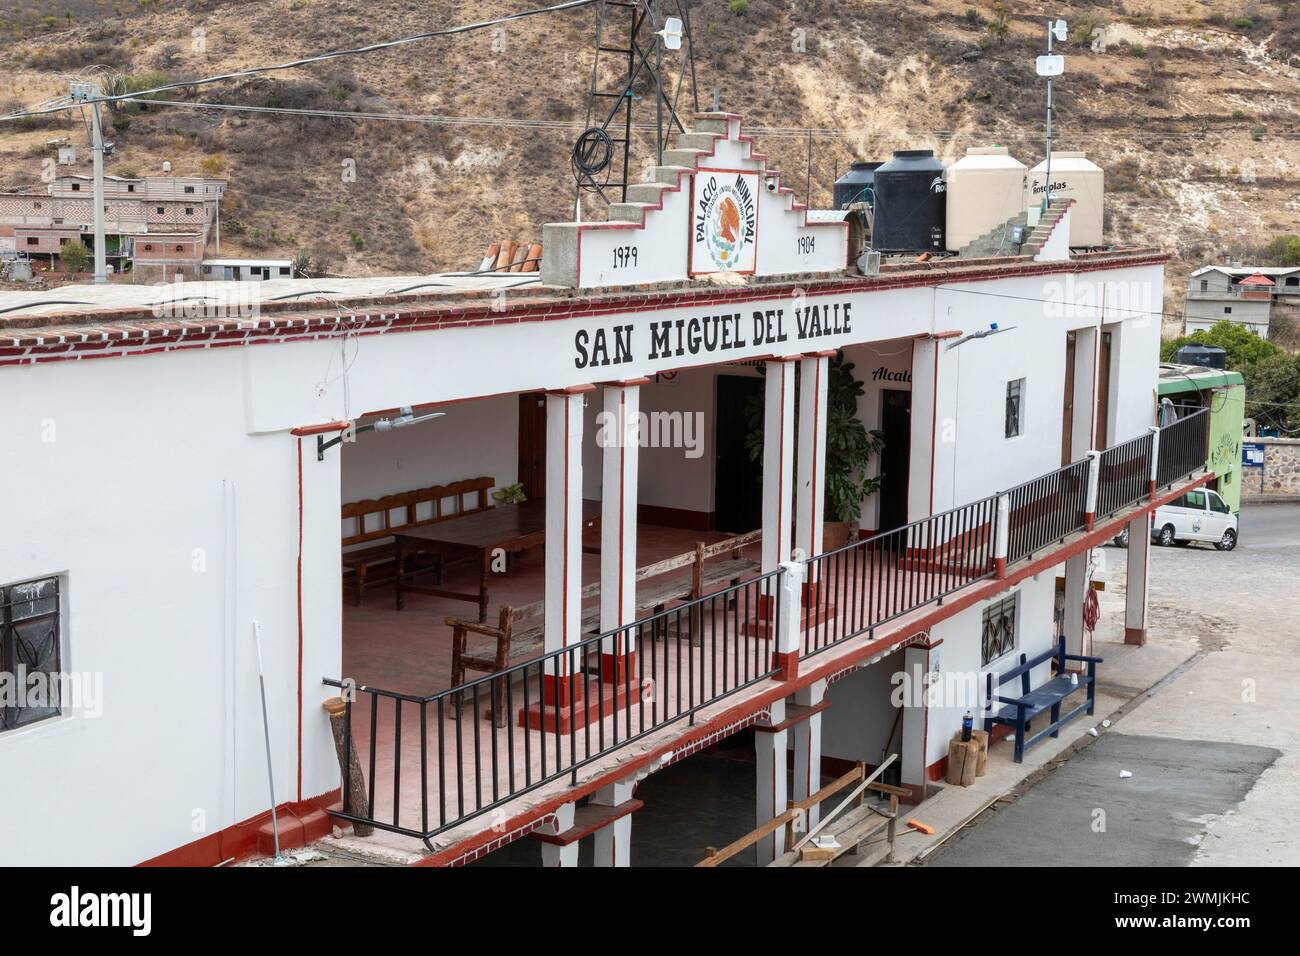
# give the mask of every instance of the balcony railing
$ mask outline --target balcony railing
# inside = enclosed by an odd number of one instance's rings
[[[418,696],[328,679],[324,683],[344,690],[344,753],[358,753],[367,769],[367,808],[353,807],[350,788],[344,786],[343,818],[424,840],[567,775],[575,782],[578,769],[671,723],[693,719],[697,711],[774,675],[776,624],[781,620],[781,569],[721,590],[622,627],[435,694]],[[391,787],[377,792],[377,773],[391,777]],[[405,748],[403,740],[418,740],[418,755]]]
[[[1153,433],[1148,433],[1104,450],[1100,453],[1098,489],[1096,508],[1097,515],[1107,517],[1143,498],[1149,493],[1152,470]]]
[[[579,769],[673,723],[693,720],[700,710],[777,675],[775,650],[782,645],[782,570],[777,570],[444,691],[422,697],[329,679],[324,683],[345,689],[344,752],[360,754],[368,807],[354,806],[350,786],[344,786],[343,818],[425,840],[567,775],[575,783]],[[804,560],[801,658],[808,658],[999,573],[999,557],[1011,566],[1086,528],[1091,456],[997,494]],[[1149,495],[1153,436],[1149,433],[1101,452],[1097,466],[1096,513],[1112,515]],[[1161,488],[1206,466],[1209,412],[1201,409],[1159,430],[1156,474]]]
[[[1161,428],[1160,432],[1156,473],[1156,485],[1161,488],[1167,487],[1180,477],[1188,474],[1206,465],[1209,451],[1209,409],[1201,408]]]
[[[804,580],[810,582],[803,608],[804,636],[801,657],[805,658],[933,602],[994,573],[994,543],[997,496],[992,496],[850,544],[804,561]]]
[[[1087,509],[1089,459],[1085,458],[1006,491],[1009,501],[1007,562],[1014,563],[1084,528]]]

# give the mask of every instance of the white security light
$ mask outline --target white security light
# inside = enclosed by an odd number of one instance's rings
[[[667,17],[662,29],[656,32],[663,42],[665,47],[670,50],[677,50],[681,48],[683,34],[682,30],[683,24],[681,19],[676,17]]]
[[[1037,75],[1045,77],[1059,76],[1064,73],[1065,58],[1058,54],[1037,56],[1036,69]]]

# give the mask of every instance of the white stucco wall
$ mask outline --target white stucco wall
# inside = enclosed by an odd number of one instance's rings
[[[76,711],[0,735],[0,863],[133,864],[255,816],[269,807],[252,621],[261,622],[278,799],[298,798],[297,440],[287,434],[247,435],[241,402],[242,356],[233,349],[99,362],[60,363],[0,372],[0,407],[6,408],[3,435],[9,463],[3,482],[10,508],[0,545],[0,581],[8,583],[55,574],[63,575],[65,670],[102,675],[102,714],[96,718]],[[302,797],[312,797],[337,787],[337,766],[322,709],[321,677],[339,667],[338,458],[317,463],[311,439],[304,441],[304,615]]]

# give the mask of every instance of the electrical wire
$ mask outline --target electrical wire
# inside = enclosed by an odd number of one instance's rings
[[[172,82],[129,93],[97,97],[97,101],[110,103],[139,98],[172,90],[187,89],[204,85],[292,69],[337,58],[364,54],[482,29],[538,15],[588,6],[601,0],[568,0],[546,7],[536,8],[487,20],[399,38],[358,47],[336,50],[283,62],[190,80]],[[72,108],[83,102],[70,100],[44,110],[29,111],[25,114],[11,114],[0,119],[11,119]]]

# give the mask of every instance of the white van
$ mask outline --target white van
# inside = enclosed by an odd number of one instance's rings
[[[1238,516],[1234,515],[1215,490],[1199,488],[1188,492],[1172,502],[1156,509],[1151,531],[1152,539],[1162,545],[1200,541],[1212,543],[1219,550],[1230,551],[1235,548],[1238,538]]]

